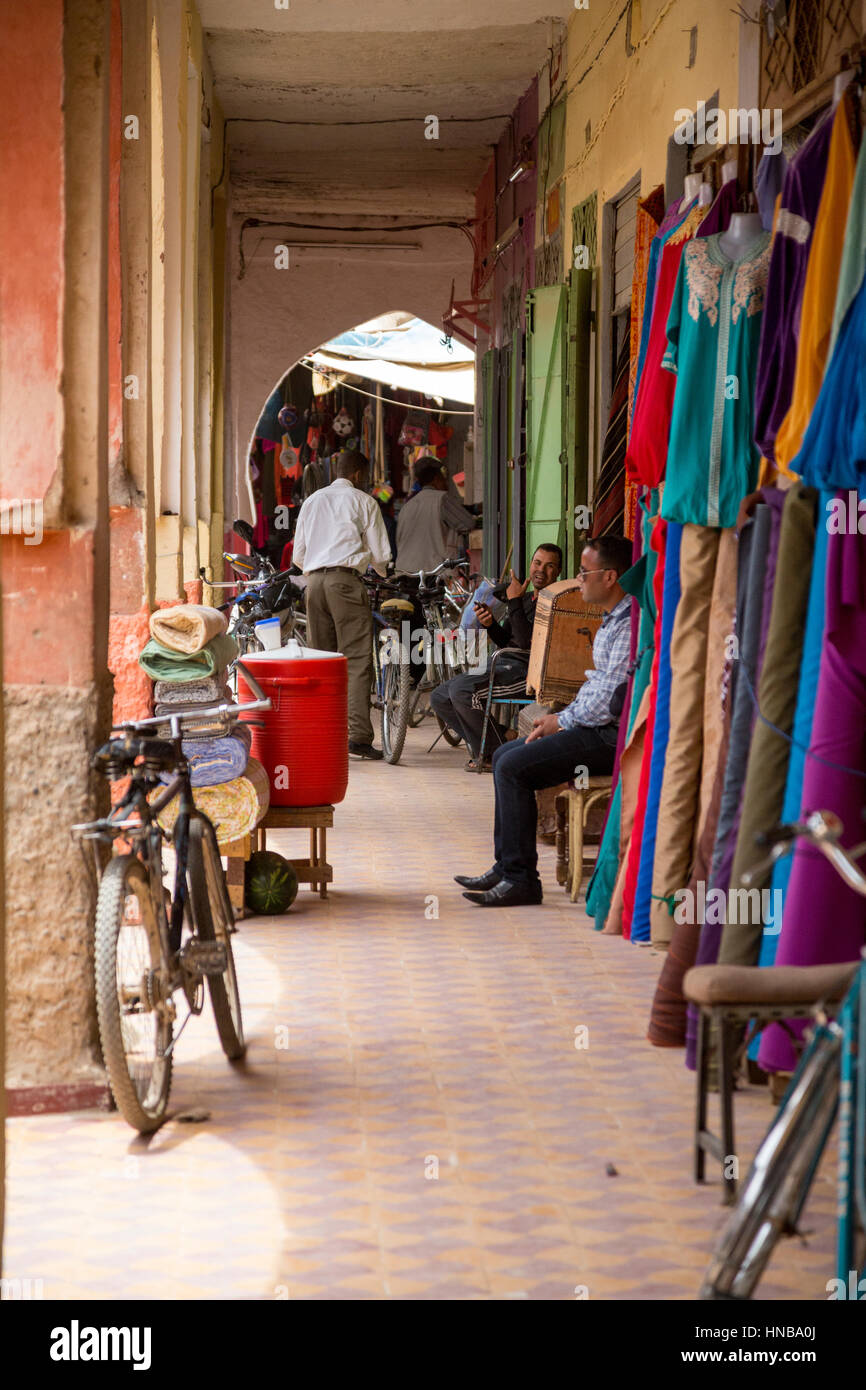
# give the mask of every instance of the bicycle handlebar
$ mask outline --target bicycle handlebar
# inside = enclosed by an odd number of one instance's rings
[[[832,812],[819,810],[810,814],[805,822],[781,824],[756,836],[756,844],[772,846],[769,856],[742,875],[742,882],[747,886],[795,848],[797,839],[809,840],[827,858],[842,878],[856,892],[866,898],[866,875],[857,863],[853,854],[837,842],[843,829],[842,821]],[[861,853],[865,846],[857,848]]]

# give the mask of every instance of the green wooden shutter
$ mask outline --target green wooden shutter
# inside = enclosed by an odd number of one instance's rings
[[[481,388],[478,415],[483,476],[483,549],[482,560],[484,572],[488,574],[496,568],[498,517],[497,434],[498,430],[497,407],[497,377],[495,348],[482,355],[480,363]]]
[[[565,535],[564,516],[566,504],[566,458],[564,434],[564,393],[567,287],[561,284],[533,290],[527,296],[526,371],[526,540],[525,567],[540,542],[556,540],[564,548]]]

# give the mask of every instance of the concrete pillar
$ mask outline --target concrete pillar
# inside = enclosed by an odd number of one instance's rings
[[[7,1086],[10,1112],[88,1104],[107,1094],[96,1039],[92,976],[93,875],[68,829],[71,822],[95,815],[107,796],[88,771],[93,746],[107,729],[111,691],[106,664],[109,592],[107,298],[109,6],[102,0],[46,0],[37,7],[17,8],[12,33],[4,18],[4,58],[15,70],[0,73],[0,118],[16,149],[15,195],[0,222],[0,260],[13,268],[22,297],[11,346],[45,358],[22,362],[19,379],[4,382],[6,404],[0,422],[0,454],[19,461],[29,436],[39,436],[45,418],[34,413],[33,389],[57,396],[55,420],[60,446],[44,488],[46,528],[39,544],[27,545],[25,536],[3,537],[5,729]],[[55,296],[45,302],[38,287],[47,275],[55,281]],[[39,245],[32,266],[26,246],[35,239]]]

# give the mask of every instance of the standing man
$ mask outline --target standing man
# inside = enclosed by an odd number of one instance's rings
[[[370,714],[370,696],[373,672],[373,616],[361,575],[371,565],[383,574],[392,554],[379,504],[363,490],[369,473],[369,459],[357,452],[344,451],[332,458],[333,483],[312,493],[301,506],[294,538],[293,562],[309,577],[306,593],[308,635],[311,647],[344,653],[348,662],[349,754],[368,759],[382,759],[382,751],[373,747],[373,732]]]
[[[432,459],[419,461],[416,477],[421,489],[408,499],[399,512],[397,524],[397,549],[396,572],[403,573],[428,572],[436,568],[447,558],[456,558],[446,544],[446,529],[467,535],[476,525],[477,518],[448,493],[448,485],[438,461]]]
[[[593,666],[573,701],[563,711],[536,719],[527,738],[504,744],[494,752],[492,765],[495,789],[494,864],[488,872],[476,878],[457,876],[455,880],[468,890],[463,896],[482,906],[536,905],[542,902],[542,886],[537,870],[536,827],[537,807],[535,791],[570,780],[579,767],[592,776],[613,772],[618,726],[625,695],[629,657],[631,600],[619,584],[619,578],[631,565],[632,543],[622,537],[601,537],[588,542],[582,553],[579,574],[584,600],[603,609],[603,618],[593,642]]]
[[[504,624],[498,623],[488,605],[475,604],[475,612],[495,648],[518,647],[526,656],[509,655],[497,661],[494,697],[525,693],[527,670],[538,594],[558,579],[562,562],[562,549],[554,543],[541,543],[532,557],[527,580],[521,581],[513,575],[506,591],[508,614]],[[456,676],[438,686],[431,692],[430,703],[436,715],[464,739],[470,755],[465,765],[466,771],[477,771],[488,683],[488,667],[486,662],[484,669]],[[504,730],[491,718],[489,729],[498,745],[504,742]],[[533,592],[526,592],[531,582]],[[490,754],[485,754],[485,768]]]

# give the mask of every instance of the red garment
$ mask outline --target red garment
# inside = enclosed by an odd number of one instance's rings
[[[683,250],[688,243],[688,237],[679,242],[666,245],[662,253],[645,363],[640,377],[626,456],[626,477],[655,488],[664,478],[674,396],[677,379],[675,374],[662,368],[661,364],[667,345],[667,323]]]
[[[281,571],[289,569],[292,563],[293,546],[294,542],[290,540],[285,545],[281,554],[280,565],[279,567]]]
[[[649,787],[656,708],[661,645],[662,599],[664,586],[666,522],[658,515],[654,522],[649,546],[658,556],[653,582],[653,591],[656,609],[654,629],[654,653],[650,679],[647,723],[633,827],[627,854],[627,866],[623,892],[622,933],[625,938],[630,938],[640,864],[641,849]]]

